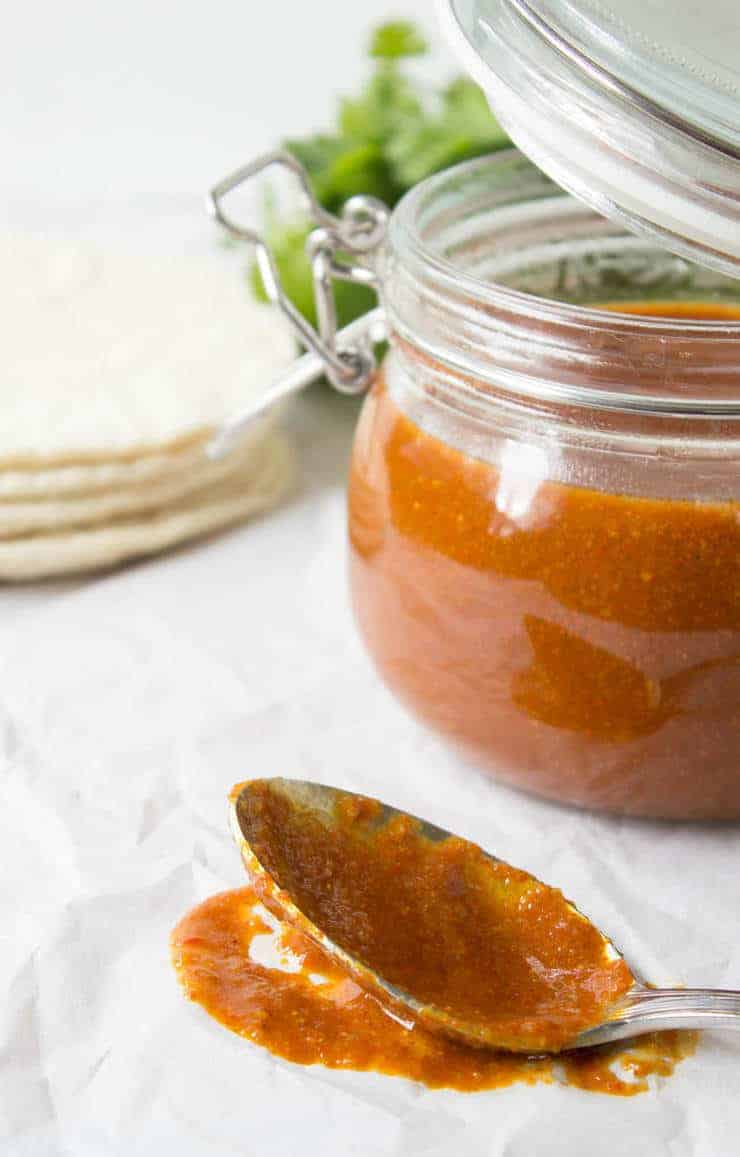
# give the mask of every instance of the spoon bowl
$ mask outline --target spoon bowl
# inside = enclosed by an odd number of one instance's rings
[[[376,995],[403,1022],[417,1022],[474,1046],[529,1053],[552,1052],[600,1045],[654,1031],[683,1028],[740,1028],[740,992],[650,988],[638,981],[610,940],[558,892],[444,829],[375,800],[313,782],[276,778],[240,784],[231,794],[230,824],[248,874],[267,908],[311,938],[363,987]],[[521,1012],[493,1018],[463,992],[464,999],[446,1000],[445,982],[464,974],[471,958],[456,926],[455,937],[446,941],[448,959],[434,959],[438,946],[420,931],[419,957],[433,956],[420,990],[391,952],[379,965],[373,957],[373,908],[367,905],[368,882],[379,862],[375,854],[380,844],[394,851],[418,844],[425,854],[418,880],[429,881],[437,857],[442,863],[438,897],[431,892],[427,903],[403,899],[402,887],[410,887],[401,869],[382,876],[380,915],[387,898],[389,926],[407,947],[414,944],[414,921],[434,919],[434,900],[438,900],[439,912],[455,911],[486,897],[488,870],[502,905],[501,938],[510,937],[506,904],[517,919],[532,910],[531,921],[542,921],[544,913],[551,913],[555,924],[572,927],[572,943],[586,943],[592,956],[597,951],[602,963],[583,976],[584,987],[602,986],[606,998],[592,1010],[589,1020],[573,1018],[573,989],[564,988],[550,957],[546,968],[537,949],[522,953],[528,968],[551,973],[563,1003],[561,1025],[557,1007],[533,1010],[527,1006],[524,985]],[[351,840],[353,875],[345,882],[317,849],[324,839]],[[489,932],[470,922],[465,933],[475,948]],[[491,971],[490,986],[495,988],[497,973]],[[501,983],[514,983],[504,970]],[[577,962],[570,970],[578,978]]]

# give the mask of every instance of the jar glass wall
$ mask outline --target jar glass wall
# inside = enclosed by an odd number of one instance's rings
[[[349,501],[352,597],[361,634],[383,679],[416,714],[503,780],[567,803],[665,818],[740,819],[740,293],[738,284],[632,236],[558,189],[514,152],[443,174],[415,190],[395,213],[380,271],[392,348],[360,418],[353,455]]]

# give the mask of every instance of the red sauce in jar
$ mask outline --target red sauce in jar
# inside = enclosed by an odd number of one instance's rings
[[[500,499],[498,469],[463,453],[420,429],[394,404],[381,376],[366,403],[358,429],[348,491],[352,594],[357,620],[372,658],[386,683],[415,713],[504,780],[560,801],[631,814],[688,819],[740,819],[740,502],[707,503],[607,493],[544,480],[529,498],[526,519],[513,519]],[[620,311],[716,320],[740,319],[740,310],[720,305],[619,306]]]

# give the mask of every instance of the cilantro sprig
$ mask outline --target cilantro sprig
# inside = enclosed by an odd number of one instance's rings
[[[408,60],[428,53],[428,44],[420,31],[411,23],[400,21],[380,25],[371,36],[368,51],[373,71],[359,95],[340,99],[335,130],[284,142],[284,146],[305,166],[318,200],[331,212],[337,212],[349,197],[362,193],[375,195],[393,207],[408,189],[426,177],[449,166],[506,147],[510,141],[493,116],[479,87],[470,80],[461,76],[439,90],[430,90],[415,79],[408,67]],[[285,288],[292,301],[312,324],[316,322],[310,266],[304,247],[311,225],[299,216],[278,222],[268,200],[265,210],[265,232],[273,250]],[[342,282],[335,286],[338,320],[343,326],[373,306],[374,294],[364,287]],[[264,291],[257,268],[252,269],[252,284],[257,295],[264,299]]]

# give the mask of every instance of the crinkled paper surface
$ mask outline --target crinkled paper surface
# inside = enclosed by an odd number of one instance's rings
[[[499,788],[460,762],[404,714],[374,678],[352,626],[345,590],[344,477],[354,406],[319,390],[297,407],[291,419],[303,458],[303,485],[279,511],[223,537],[100,579],[0,593],[0,659],[2,984],[0,1074],[0,1152],[17,1157],[226,1157],[327,1157],[460,1154],[471,1156],[730,1157],[738,1152],[740,1129],[740,1038],[705,1036],[696,1055],[648,1094],[626,1101],[553,1086],[520,1087],[474,1095],[430,1091],[396,1078],[292,1067],[228,1033],[183,999],[168,962],[168,934],[185,910],[214,891],[242,884],[240,862],[226,829],[226,792],[236,780],[259,774],[314,778],[371,793],[452,828],[563,889],[609,933],[651,981],[740,987],[738,829],[665,826],[578,814]]]

